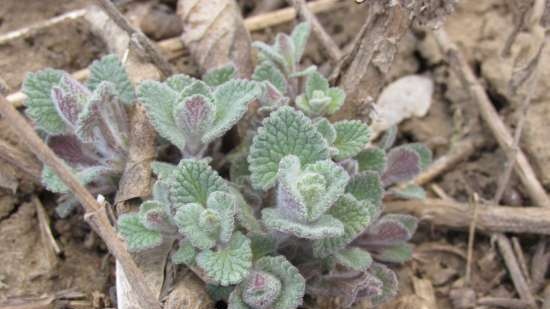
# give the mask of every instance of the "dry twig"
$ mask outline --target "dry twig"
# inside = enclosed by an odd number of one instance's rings
[[[85,210],[85,218],[95,232],[102,238],[112,254],[116,257],[117,261],[121,264],[129,278],[130,285],[138,298],[142,308],[161,309],[160,305],[156,300],[153,294],[145,282],[144,275],[135,263],[124,245],[118,237],[116,232],[105,212],[93,197],[72,173],[61,159],[57,157],[53,151],[44,143],[27,122],[5,98],[4,96],[0,95],[0,112],[8,121],[15,131],[19,132],[21,138],[33,152],[45,165],[49,166],[66,185],[77,198]]]
[[[468,244],[467,259],[467,263],[465,279],[467,285],[471,284],[471,268],[473,256],[474,247],[475,239],[476,223],[477,225],[478,214],[479,198],[477,194],[474,194],[473,198],[473,202],[470,208],[473,209],[473,218],[470,225],[469,230]]]
[[[550,235],[550,209],[537,207],[519,207],[491,205],[479,205],[477,223],[475,228],[479,231],[488,233],[495,232],[506,232]],[[384,210],[388,212],[399,212],[408,213],[439,226],[464,230],[468,229],[473,218],[473,214],[469,209],[469,205],[456,202],[438,199],[427,199],[418,201],[414,200],[404,201],[388,201],[384,203]]]
[[[536,306],[536,302],[534,297],[529,287],[525,278],[522,273],[521,269],[514,253],[510,242],[508,238],[499,232],[495,237],[500,250],[515,287],[521,299],[526,302],[532,307],[535,308]]]
[[[434,31],[436,40],[442,51],[448,58],[451,66],[461,79],[464,86],[469,92],[478,105],[482,117],[488,125],[499,144],[506,152],[511,152],[513,149],[514,140],[507,128],[500,118],[494,107],[491,103],[484,88],[478,81],[463,55],[449,38],[446,32],[442,28]],[[550,207],[550,201],[544,189],[538,180],[524,153],[519,149],[514,156],[515,166],[515,170],[526,189],[533,202],[539,206]]]
[[[301,18],[306,21],[311,25],[313,34],[315,35],[319,42],[324,48],[328,54],[332,62],[334,63],[338,62],[341,58],[343,53],[338,46],[325,30],[318,20],[315,15],[311,12],[306,4],[305,0],[289,0],[294,7],[298,13]]]

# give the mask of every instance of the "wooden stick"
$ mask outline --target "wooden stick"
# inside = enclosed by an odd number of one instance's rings
[[[464,87],[468,90],[480,109],[482,119],[486,122],[499,144],[506,152],[510,152],[513,148],[514,140],[505,124],[503,123],[494,107],[491,103],[485,90],[474,75],[465,58],[448,36],[444,30],[441,28],[434,31],[434,35],[439,46],[442,51],[448,58],[451,66],[461,79]],[[538,180],[524,153],[520,149],[515,155],[515,170],[533,202],[539,206],[550,207],[550,201],[544,189]]]
[[[536,308],[536,302],[534,297],[523,275],[520,267],[515,256],[509,239],[501,233],[497,233],[495,236],[497,243],[509,272],[515,287],[521,299],[527,302],[531,307]]]
[[[474,248],[475,240],[475,234],[477,221],[478,217],[479,199],[478,195],[474,192],[473,202],[470,208],[474,209],[473,210],[473,218],[470,224],[469,231],[468,243],[467,260],[465,280],[466,284],[469,285],[471,284],[471,273]]]
[[[146,284],[143,274],[135,263],[124,245],[118,237],[106,214],[102,208],[93,197],[72,173],[63,161],[44,143],[27,122],[5,98],[3,95],[0,95],[0,112],[8,121],[8,122],[19,135],[23,142],[27,144],[28,148],[46,165],[53,169],[57,176],[62,180],[78,199],[85,211],[85,218],[93,229],[104,241],[111,252],[122,266],[125,272],[128,276],[133,290],[138,296],[142,308],[161,309],[160,305],[156,300],[154,295]]]
[[[104,10],[107,15],[122,29],[127,32],[131,40],[136,39],[138,44],[140,45],[150,58],[151,62],[157,67],[164,76],[166,78],[174,74],[175,72],[170,63],[162,56],[160,52],[146,36],[142,32],[131,25],[118,9],[110,0],[94,0],[95,3]]]
[[[550,209],[537,207],[516,207],[493,205],[486,205],[480,204],[478,209],[476,229],[482,232],[507,232],[550,235]],[[473,218],[473,214],[467,204],[438,199],[426,199],[424,200],[394,201],[386,201],[384,204],[384,211],[400,213],[398,212],[408,213],[439,226],[456,229],[467,230]]]
[[[9,163],[31,176],[35,182],[40,183],[41,181],[41,172],[42,168],[39,162],[33,157],[30,154],[15,147],[3,140],[0,140],[0,157],[4,160]]]
[[[305,0],[289,0],[294,7],[300,17],[311,25],[311,29],[313,33],[316,37],[321,45],[325,49],[333,63],[337,63],[342,57],[342,52],[338,46],[325,30],[319,21],[316,17],[310,10],[306,4]]]
[[[477,300],[477,305],[481,306],[498,307],[513,309],[529,308],[530,304],[524,300],[511,298],[488,297],[484,297]]]
[[[282,24],[294,20],[296,16],[296,10],[293,8],[285,8],[272,12],[247,18],[244,22],[247,30],[251,32],[261,30],[273,26]],[[163,40],[157,43],[159,49],[165,54],[168,60],[172,60],[182,56],[188,56],[188,51],[183,44],[179,37]],[[338,0],[318,0],[313,2],[308,2],[307,6],[312,13],[322,13],[337,9],[342,8],[345,4]],[[21,92],[16,92],[7,96],[8,101],[12,103],[16,107],[21,107],[24,103],[25,95]],[[75,79],[80,80],[86,79],[89,75],[89,69],[82,69],[72,74]]]
[[[448,153],[440,157],[436,160],[424,171],[412,181],[418,185],[423,185],[428,183],[458,164],[462,162],[473,154],[486,143],[485,139],[479,135],[469,137],[459,142],[452,146]]]
[[[525,256],[520,243],[518,237],[512,237],[512,245],[514,252],[514,253],[517,258],[519,265],[523,275],[526,279],[528,284],[530,285],[530,275]]]

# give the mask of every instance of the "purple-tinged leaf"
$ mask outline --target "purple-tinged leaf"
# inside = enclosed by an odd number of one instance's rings
[[[402,263],[406,262],[411,259],[413,250],[412,245],[407,243],[398,244],[398,245],[374,247],[370,246],[369,250],[374,258],[379,261],[390,263]]]
[[[384,190],[381,182],[380,177],[377,172],[367,171],[368,172],[363,172],[352,177],[350,181],[347,185],[346,192],[351,193],[354,197],[360,201],[366,200],[376,206],[382,205],[381,204],[384,193]]]
[[[421,171],[420,164],[420,158],[414,150],[406,148],[394,148],[387,154],[387,163],[386,168],[382,176],[382,182],[386,187],[396,183],[411,180]]]
[[[340,297],[342,307],[345,308],[351,307],[354,303],[362,299],[380,295],[382,294],[383,283],[376,277],[370,273],[359,271],[348,271],[344,272],[340,272],[311,279],[308,283],[308,291],[314,295],[318,295],[334,297]]]
[[[90,166],[98,164],[99,159],[94,152],[89,146],[82,144],[80,140],[74,135],[59,135],[55,136],[50,136],[47,141],[48,145],[57,155],[71,166],[75,167],[82,166]]]
[[[176,108],[174,112],[174,119],[177,126],[182,130],[184,135],[189,139],[185,140],[189,143],[194,141],[198,142],[212,123],[214,116],[214,107],[210,101],[205,97],[201,95],[194,95],[184,99]]]
[[[281,291],[281,281],[273,275],[263,271],[252,271],[245,281],[242,296],[244,302],[255,309],[266,309],[271,308],[272,304],[275,302]]]
[[[69,125],[73,127],[75,126],[78,119],[78,115],[80,111],[80,106],[77,105],[76,97],[72,95],[65,92],[62,88],[58,86],[54,86],[51,91],[51,98],[55,105],[57,111],[63,120]]]
[[[52,87],[51,92],[51,98],[55,105],[55,107],[59,114],[66,123],[74,128],[77,122],[79,113],[81,112],[88,98],[91,94],[89,90],[69,75],[64,73],[60,81],[59,85]]]
[[[100,145],[105,145],[109,148],[102,151],[108,153],[114,151],[118,153],[125,153],[127,148],[128,138],[129,134],[128,127],[128,119],[125,108],[118,98],[114,85],[109,82],[102,82],[95,90],[85,110],[80,114],[78,122],[77,133],[82,140]]]
[[[388,214],[379,219],[379,220],[370,226],[364,233],[354,240],[353,244],[363,247],[391,245],[399,244],[407,241],[411,239],[417,227],[417,220],[414,216],[399,214]]]
[[[396,274],[390,269],[386,266],[382,264],[378,263],[373,263],[369,270],[369,272],[379,280],[382,284],[382,290],[380,294],[370,297],[369,298],[374,306],[381,304],[391,299],[397,295],[398,289],[398,279]]]
[[[288,72],[294,72],[296,63],[295,58],[295,54],[294,45],[291,38],[287,34],[279,33],[275,39],[275,43],[280,53],[283,57],[285,61],[285,65]]]

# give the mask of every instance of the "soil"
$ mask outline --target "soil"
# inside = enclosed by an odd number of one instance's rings
[[[68,289],[84,293],[84,302],[90,305],[95,302],[97,308],[108,306],[113,288],[114,262],[101,243],[82,220],[81,213],[62,220],[54,214],[55,196],[44,191],[36,181],[7,162],[0,160],[0,197],[0,303],[8,299],[56,293]],[[456,142],[473,133],[483,134],[488,142],[473,155],[434,181],[449,197],[467,203],[475,192],[483,200],[492,200],[506,162],[505,155],[493,140],[489,130],[481,123],[475,104],[467,94],[439,51],[432,36],[422,29],[414,29],[401,41],[398,55],[387,78],[389,82],[408,74],[421,74],[432,77],[436,85],[430,111],[421,119],[412,119],[401,123],[398,142],[415,141],[426,143],[433,151],[436,158],[446,153]],[[468,233],[432,227],[424,222],[414,240],[414,260],[402,266],[395,266],[401,277],[400,297],[382,308],[469,308],[458,304],[471,298],[483,296],[517,298],[516,293],[505,266],[489,235],[478,235],[474,244],[471,282],[465,282]],[[510,91],[509,84],[517,55],[529,48],[530,37],[523,33],[519,35],[508,58],[499,56],[513,25],[512,13],[504,0],[462,0],[454,14],[447,19],[443,27],[459,46],[475,69],[501,116],[511,128],[516,128],[521,95]],[[81,19],[40,30],[0,45],[0,66],[1,78],[13,92],[19,89],[26,72],[52,67],[73,72],[84,68],[106,51],[105,43],[91,33],[86,23]],[[546,188],[550,189],[550,97],[546,90],[550,88],[550,61],[543,60],[550,55],[548,44],[542,54],[540,79],[528,113],[521,145]],[[0,9],[0,37],[4,34],[85,6],[88,0],[3,0]],[[176,35],[180,28],[166,25],[166,19],[175,20],[175,1],[124,1],[125,12],[135,25],[140,26],[153,38],[162,39]],[[349,44],[364,22],[365,13],[349,5],[319,17],[320,21],[342,49]],[[54,236],[63,252],[58,256],[51,254],[51,245],[41,233],[32,196],[38,196],[46,209]],[[513,177],[505,196],[505,203],[512,205],[532,205],[520,183]],[[306,49],[306,64],[315,64],[327,72],[327,56],[313,38]],[[4,120],[0,119],[0,138],[20,150],[30,153],[17,139],[17,133],[10,130]],[[539,240],[532,236],[519,238],[529,267]],[[293,26],[286,24],[253,33],[254,40],[271,40],[278,31],[289,31]],[[436,305],[421,297],[418,280],[427,280],[435,290]],[[197,74],[197,67],[190,60],[174,59],[173,63],[179,71],[189,74]],[[247,14],[253,11],[254,1],[245,1]],[[97,306],[98,294],[107,299]],[[7,184],[15,182],[16,192]],[[317,307],[328,308],[326,304]]]

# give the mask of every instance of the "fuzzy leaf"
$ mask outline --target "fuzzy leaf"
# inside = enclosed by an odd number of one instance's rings
[[[408,185],[403,188],[396,188],[392,189],[389,193],[400,198],[407,199],[425,199],[426,197],[426,193],[422,187],[413,184],[409,184],[411,185]]]
[[[260,234],[265,232],[259,220],[256,218],[254,210],[246,201],[238,189],[234,187],[230,187],[230,191],[236,200],[237,208],[237,212],[236,214],[238,222],[240,225],[250,232]]]
[[[228,191],[227,185],[223,179],[210,167],[206,161],[200,160],[185,159],[180,161],[177,167],[173,172],[169,181],[170,191],[170,202],[176,207],[190,203],[197,203],[206,207],[208,197],[212,192],[219,191]]]
[[[292,32],[290,36],[291,36],[293,42],[294,48],[294,57],[296,62],[299,62],[303,55],[310,33],[310,26],[307,22],[303,22],[297,25],[296,25]]]
[[[89,100],[88,104],[79,116],[76,132],[81,139],[86,142],[98,144],[104,144],[111,149],[123,153],[127,150],[129,136],[128,119],[125,108],[120,102],[113,84],[109,82],[102,82],[97,87]],[[106,149],[104,153],[110,153]]]
[[[212,209],[219,215],[220,219],[220,229],[219,240],[224,243],[228,242],[230,239],[234,229],[237,203],[236,198],[231,194],[225,192],[217,191],[209,195],[207,203],[208,209]]]
[[[254,188],[265,190],[269,189],[275,185],[280,160],[288,155],[294,155],[298,157],[303,166],[316,161],[328,159],[328,145],[322,136],[316,131],[311,122],[303,113],[296,111],[290,107],[281,107],[270,115],[271,116],[263,121],[263,125],[259,130],[253,140],[248,158],[251,174],[251,180]]]
[[[413,149],[418,155],[420,159],[420,167],[423,171],[425,169],[431,164],[433,155],[431,150],[425,145],[421,143],[412,143],[408,144],[402,145],[396,148],[402,147],[405,147]]]
[[[398,130],[397,126],[394,125],[392,126],[386,130],[379,143],[379,148],[380,148],[387,151],[389,149],[393,146],[397,137]]]
[[[195,150],[201,146],[200,143],[201,138],[207,133],[214,119],[215,113],[215,108],[209,99],[201,95],[194,95],[186,98],[175,107],[174,114],[174,121],[185,137],[187,149]]]
[[[322,296],[339,297],[341,300],[341,306],[344,308],[349,308],[357,301],[377,295],[381,295],[383,283],[376,277],[366,272],[360,271],[347,271],[345,272],[337,272],[333,274],[326,275],[313,281],[308,287],[308,289],[312,294]]]
[[[141,222],[147,229],[155,231],[170,233],[175,232],[175,228],[171,225],[168,217],[164,209],[164,205],[157,201],[146,201],[141,204],[139,212],[141,216]]]
[[[420,173],[420,158],[415,150],[403,147],[393,148],[389,153],[388,152],[386,169],[382,175],[382,181],[386,187],[393,184],[410,180]]]
[[[53,86],[51,90],[51,97],[58,113],[60,115],[67,125],[74,128],[77,122],[79,114],[85,106],[88,99],[91,94],[89,90],[69,75],[64,73],[60,81],[58,86]]]
[[[171,261],[175,264],[184,264],[188,265],[193,263],[197,254],[196,250],[195,249],[191,244],[190,242],[186,241],[181,241],[178,249],[171,257]]]
[[[156,81],[143,81],[138,88],[138,96],[139,100],[144,106],[147,112],[149,119],[159,135],[165,138],[181,150],[185,148],[185,137],[176,125],[174,120],[173,109],[176,103],[178,97],[178,93],[168,86]]]
[[[47,190],[56,193],[66,193],[70,190],[69,189],[65,184],[58,176],[49,166],[45,165],[42,170],[41,177],[41,181]]]
[[[152,163],[151,161],[151,168],[153,173],[160,179],[165,179],[169,177],[176,168],[176,165],[164,162],[157,161],[153,161]]]
[[[156,247],[162,243],[162,237],[160,232],[149,230],[141,223],[140,215],[136,213],[124,214],[119,217],[117,225],[119,233],[123,236],[127,243],[128,251],[133,252],[139,251]]]
[[[386,167],[386,155],[384,150],[380,148],[376,147],[369,147],[359,153],[356,157],[359,167],[359,171],[374,171],[380,174],[383,172]]]
[[[238,283],[247,276],[252,265],[252,252],[250,246],[250,240],[239,232],[234,233],[226,247],[217,251],[206,250],[199,253],[196,259],[198,266],[206,272],[207,276],[223,286],[225,286]]]
[[[262,209],[262,219],[265,225],[270,229],[294,235],[300,238],[313,239],[323,239],[323,238],[339,236],[344,233],[344,226],[340,221],[329,215],[323,215],[316,221],[309,223],[294,222],[279,213],[278,209],[268,208]]]
[[[314,95],[314,91],[320,91],[325,94],[328,90],[330,86],[329,85],[328,79],[327,79],[318,72],[314,72],[308,76],[305,86],[305,94],[308,99],[312,98]]]
[[[205,210],[201,205],[194,203],[187,204],[179,208],[174,218],[181,234],[185,235],[187,240],[195,247],[202,250],[211,248],[215,246],[216,240],[210,231],[206,230],[200,223],[201,216]]]
[[[237,74],[236,67],[232,64],[228,64],[226,65],[209,71],[203,76],[202,80],[211,87],[215,87],[220,85],[234,78]]]
[[[287,105],[289,98],[282,93],[274,86],[268,81],[265,81],[258,84],[261,90],[261,94],[258,97],[258,101],[261,106],[258,111],[262,113],[270,112],[277,108],[281,106]]]
[[[378,248],[372,249],[374,257],[379,261],[390,263],[404,263],[410,260],[412,256],[412,245],[405,243],[391,246],[385,246]]]
[[[247,110],[248,104],[260,95],[261,90],[255,82],[244,80],[232,80],[216,88],[213,94],[216,113],[216,115],[212,125],[203,137],[203,142],[208,143],[221,136],[240,120]]]
[[[359,201],[349,194],[344,194],[330,210],[329,213],[333,218],[335,218],[343,224],[344,228],[344,233],[333,237],[320,240],[313,243],[313,252],[316,257],[326,257],[337,252],[348,244],[361,233],[363,232],[370,223],[373,215],[373,207]]]
[[[282,72],[271,62],[262,62],[256,67],[254,72],[251,78],[256,81],[266,81],[270,83],[277,89],[280,93],[285,94],[287,90],[287,83],[285,78]]]
[[[326,94],[331,98],[330,104],[327,107],[325,113],[329,115],[331,115],[335,113],[340,110],[345,101],[346,95],[343,89],[337,87],[333,87],[329,89],[328,89]]]
[[[382,264],[378,263],[373,263],[369,270],[369,272],[382,282],[382,289],[380,294],[372,297],[370,297],[372,304],[376,306],[385,302],[391,299],[397,295],[398,289],[398,280],[396,274],[390,269],[386,266]]]
[[[335,254],[335,257],[338,263],[347,267],[353,270],[367,270],[371,265],[373,260],[370,254],[366,251],[359,248],[351,248],[342,250]]]
[[[123,103],[128,104],[133,103],[135,96],[134,89],[126,71],[116,55],[107,55],[98,60],[94,61],[90,67],[90,77],[88,81],[88,87],[93,91],[98,88],[102,82],[107,81],[114,84],[118,95]]]
[[[321,118],[316,121],[315,122],[314,124],[318,132],[322,135],[329,145],[332,145],[335,141],[337,136],[337,132],[333,124],[332,124],[325,118]]]
[[[338,161],[357,155],[369,141],[370,137],[370,131],[367,125],[360,121],[356,120],[345,120],[333,124],[336,131],[336,139],[333,145],[338,151],[334,159]]]
[[[250,235],[251,243],[251,247],[253,255],[253,259],[256,260],[265,256],[275,253],[277,248],[277,240],[270,235]]]
[[[346,192],[351,193],[357,200],[362,201],[366,201],[370,204],[380,207],[384,193],[384,191],[380,177],[377,172],[364,172],[354,176],[347,185]]]
[[[241,296],[244,302],[251,307],[257,309],[266,309],[271,308],[276,299],[280,296],[282,283],[278,278],[266,272],[260,271],[252,271],[246,279],[240,285],[242,292]]]
[[[296,221],[301,221],[310,222],[315,221],[327,211],[345,191],[345,187],[349,179],[349,177],[343,168],[328,160],[319,161],[306,166],[302,171],[299,160],[296,156],[291,155],[281,159],[279,170],[279,184],[277,192],[277,207],[281,214]]]
[[[393,245],[405,242],[411,239],[417,227],[418,219],[413,216],[402,214],[388,214],[382,217],[368,228],[369,229],[353,242],[360,246]]]
[[[62,71],[50,69],[46,69],[35,73],[28,73],[23,83],[23,93],[27,96],[26,103],[26,115],[33,120],[38,128],[42,129],[50,134],[62,134],[65,130],[65,123],[59,114],[52,99],[51,92],[53,87],[59,85],[61,79],[64,73]]]
[[[51,136],[46,140],[48,145],[55,153],[57,155],[71,166],[78,167],[95,165],[99,164],[100,158],[95,155],[95,151],[90,144],[84,144],[74,135],[57,135]]]
[[[229,309],[262,309],[266,308],[279,309],[294,309],[298,307],[302,304],[305,291],[305,280],[301,275],[296,267],[295,267],[282,256],[275,257],[263,257],[256,262],[254,266],[256,272],[261,273],[268,274],[280,282],[280,286],[279,293],[274,293],[274,289],[265,288],[256,290],[261,291],[264,296],[267,294],[279,294],[270,300],[268,296],[264,298],[269,301],[253,304],[253,305],[245,303],[243,295],[251,293],[246,291],[252,281],[247,280],[240,284],[231,294],[229,300]],[[259,280],[251,283],[257,283],[261,284],[265,280]]]
[[[275,46],[278,51],[282,56],[284,60],[284,66],[287,72],[294,72],[296,67],[297,61],[294,56],[295,56],[294,45],[292,39],[286,34],[282,33],[278,33],[275,38]]]
[[[176,74],[166,79],[165,84],[170,88],[177,93],[180,93],[187,87],[198,81],[198,80],[187,75],[183,74]]]
[[[257,41],[252,43],[252,47],[256,48],[259,52],[261,56],[261,57],[278,65],[283,68],[285,67],[285,60],[282,54],[274,47],[262,42]]]

